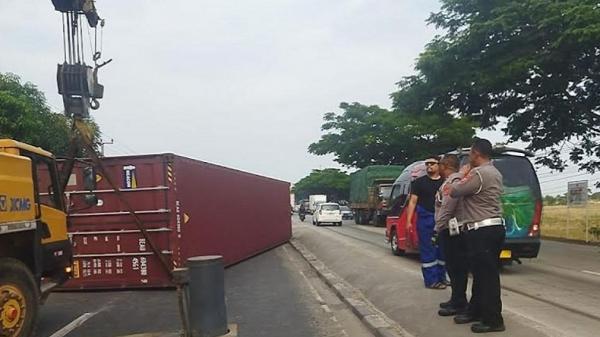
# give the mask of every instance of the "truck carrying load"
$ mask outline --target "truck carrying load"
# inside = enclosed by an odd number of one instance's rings
[[[372,220],[378,225],[385,226],[386,210],[386,204],[390,196],[392,185],[398,176],[401,174],[404,167],[395,165],[372,165],[359,170],[351,174],[350,199],[351,207],[353,211],[356,224],[367,224]]]
[[[327,202],[327,196],[325,195],[310,195],[309,198],[309,206],[308,210],[310,214],[314,214],[315,211],[318,205],[318,204]]]
[[[148,155],[102,158],[102,165],[113,182],[118,182],[122,197],[131,205],[144,224],[151,239],[172,268],[183,267],[188,257],[200,255],[223,255],[226,264],[231,265],[288,241],[291,236],[291,226],[288,183],[203,162],[171,154]],[[158,287],[171,286],[170,278],[139,229],[114,190],[110,188],[104,177],[97,175],[97,185],[93,193],[99,199],[96,206],[86,207],[84,201],[91,194],[83,186],[81,179],[85,169],[84,165],[77,165],[74,170],[66,191],[70,206],[70,222],[69,235],[72,241],[74,253],[73,279],[63,286],[69,289]]]

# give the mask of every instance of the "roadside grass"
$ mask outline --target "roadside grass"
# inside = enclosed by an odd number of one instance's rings
[[[542,216],[541,232],[543,237],[547,237],[586,241],[586,211],[589,221],[588,230],[591,232],[587,234],[587,239],[591,242],[600,242],[600,203],[589,203],[586,208],[568,208],[565,206],[544,206]]]

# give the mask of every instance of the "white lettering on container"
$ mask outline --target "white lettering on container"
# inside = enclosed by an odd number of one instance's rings
[[[141,257],[140,260],[140,266],[141,266],[140,270],[140,274],[143,276],[147,276],[148,271],[147,270],[147,258],[145,257]]]
[[[141,252],[146,251],[146,240],[145,238],[141,238],[139,240],[138,239],[139,249]]]

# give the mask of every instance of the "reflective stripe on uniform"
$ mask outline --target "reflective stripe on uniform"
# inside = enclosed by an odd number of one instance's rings
[[[422,267],[424,268],[428,268],[433,267],[437,265],[438,265],[438,261],[437,260],[432,262],[426,263],[422,263]]]
[[[436,260],[436,261],[426,263],[422,263],[422,267],[425,268],[429,268],[438,265],[445,266],[445,261],[440,260]]]

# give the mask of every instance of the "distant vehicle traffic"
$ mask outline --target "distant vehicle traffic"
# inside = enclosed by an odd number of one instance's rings
[[[300,201],[297,205],[294,206],[294,212],[299,213],[301,206],[304,205],[305,213],[307,213],[310,207],[309,206],[309,201],[305,199],[301,200]]]
[[[542,207],[542,198],[539,182],[533,166],[527,157],[533,155],[526,151],[504,147],[495,147],[492,161],[494,165],[503,175],[504,192],[502,198],[504,217],[506,225],[506,238],[500,258],[505,261],[518,260],[522,258],[534,258],[538,256],[540,245],[540,226]],[[419,161],[408,166],[394,183],[391,195],[390,210],[386,225],[386,237],[394,254],[399,255],[418,252],[418,236],[416,230],[416,217],[412,217],[414,224],[407,233],[406,226],[406,206],[408,202],[410,191],[410,185],[413,180],[426,174],[423,162]],[[466,164],[468,160],[468,149],[452,152],[458,156],[462,164]]]
[[[343,220],[350,220],[354,218],[353,213],[350,207],[348,206],[340,206],[342,217]]]
[[[331,223],[338,226],[342,226],[342,215],[340,205],[336,203],[319,203],[313,215],[313,225],[319,226],[324,223]]]
[[[325,195],[310,195],[309,198],[309,205],[308,212],[313,215],[317,208],[318,204],[327,202],[327,196]]]
[[[388,208],[387,205],[391,194],[392,186],[394,182],[402,172],[404,166],[388,165],[376,165],[369,166],[351,174],[350,201],[354,216],[355,223],[366,225],[373,221],[375,225],[384,226]]]

